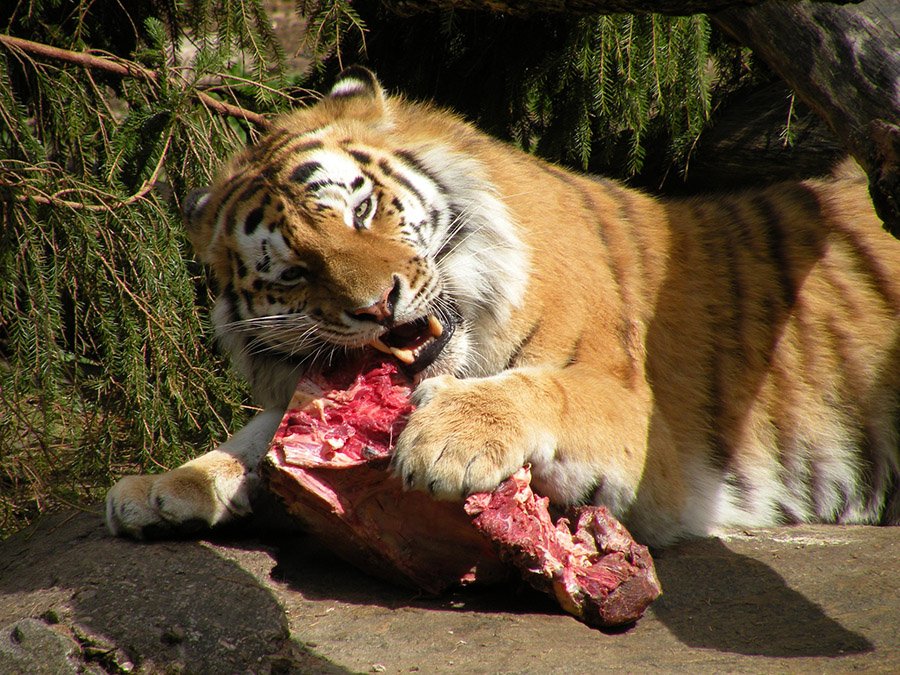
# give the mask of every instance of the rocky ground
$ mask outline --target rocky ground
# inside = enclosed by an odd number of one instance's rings
[[[665,670],[669,671],[790,672],[900,671],[900,528],[801,527],[737,533],[726,538],[695,541],[655,554],[664,594],[637,625],[616,633],[591,629],[559,611],[550,599],[515,585],[489,589],[466,589],[435,600],[384,584],[336,560],[303,535],[144,544],[109,537],[98,514],[72,513],[47,518],[0,544],[0,673],[128,672],[291,673],[402,672],[531,673]]]

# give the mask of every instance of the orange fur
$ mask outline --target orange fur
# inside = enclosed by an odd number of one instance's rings
[[[397,446],[394,468],[410,485],[449,499],[494,486],[525,461],[532,463],[536,488],[557,502],[605,501],[643,541],[660,544],[725,527],[812,521],[873,523],[898,521],[900,346],[900,244],[882,231],[859,172],[701,199],[659,200],[613,181],[570,173],[491,139],[446,111],[384,95],[372,76],[357,68],[343,77],[330,98],[278,120],[269,136],[228,164],[211,190],[187,210],[193,242],[225,290],[219,316],[223,337],[265,406],[283,406],[297,374],[337,344],[348,350],[363,349],[386,328],[351,318],[395,289],[398,323],[414,321],[449,299],[463,316],[457,332],[437,360],[417,374],[417,409]],[[437,255],[427,237],[452,239],[450,226],[411,226],[410,212],[445,198],[446,208],[470,229]],[[363,179],[371,182],[376,214],[363,224],[353,214],[369,208],[348,185]],[[274,270],[303,266],[303,284],[281,285],[260,256],[272,252]],[[288,310],[305,320],[310,342],[304,342],[272,318]],[[281,353],[288,375],[272,376],[266,358]],[[257,234],[257,221],[282,235]]]

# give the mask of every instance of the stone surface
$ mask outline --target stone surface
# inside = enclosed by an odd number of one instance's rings
[[[47,623],[38,619],[24,618],[0,629],[0,672],[10,675],[17,673],[38,675],[44,673],[51,675],[75,674],[79,672],[80,645],[72,638],[55,630]]]
[[[234,533],[211,540],[143,544],[109,537],[98,514],[73,513],[48,518],[0,544],[0,659],[14,651],[9,638],[15,624],[39,642],[19,639],[17,654],[65,660],[88,672],[313,672],[317,673],[378,672],[545,673],[613,671],[844,672],[854,670],[897,672],[900,668],[900,529],[809,526],[735,533],[723,538],[688,542],[654,555],[664,594],[634,627],[613,634],[591,629],[562,612],[549,599],[522,586],[459,590],[435,600],[376,581],[339,561],[302,534],[243,539]],[[0,661],[2,673],[15,670]]]

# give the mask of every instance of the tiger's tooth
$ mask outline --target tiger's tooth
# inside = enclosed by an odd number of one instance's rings
[[[370,345],[380,351],[387,354],[392,354],[392,348],[389,347],[378,338],[376,337],[371,340]]]
[[[431,335],[435,338],[437,338],[441,336],[444,330],[442,325],[435,315],[428,315],[428,324]]]
[[[411,350],[407,349],[403,349],[391,347],[390,350],[393,355],[399,360],[404,363],[408,365],[412,364],[415,360],[415,356]]]
[[[415,360],[415,356],[412,350],[393,347],[387,345],[377,337],[371,340],[369,344],[381,352],[392,355],[402,362],[408,365],[412,364]]]

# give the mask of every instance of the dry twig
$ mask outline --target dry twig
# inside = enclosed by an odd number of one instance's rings
[[[102,70],[125,77],[133,77],[156,83],[157,73],[132,62],[107,56],[99,56],[89,53],[71,51],[3,34],[0,34],[0,42],[12,50],[20,50],[27,53],[81,65],[87,68]],[[205,93],[197,91],[193,95],[204,105],[220,114],[244,119],[261,129],[266,129],[270,125],[264,116],[236,105],[217,100]]]

